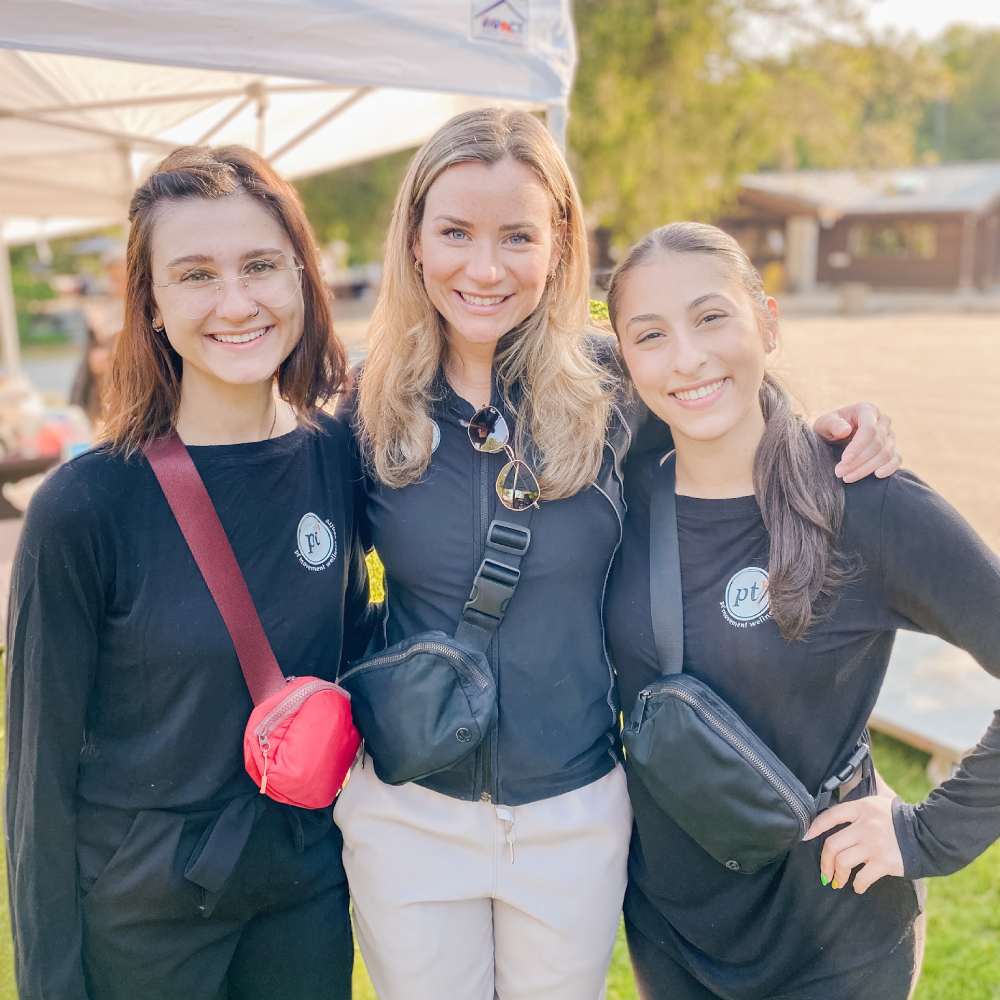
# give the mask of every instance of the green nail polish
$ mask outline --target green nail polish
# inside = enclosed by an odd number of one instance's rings
[[[824,887],[830,884],[830,878],[825,875],[826,874],[821,873],[820,878],[821,883]]]

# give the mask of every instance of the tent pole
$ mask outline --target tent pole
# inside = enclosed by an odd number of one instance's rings
[[[237,117],[251,103],[252,98],[248,96],[239,102],[233,109],[228,112],[208,130],[200,136],[193,144],[198,146],[206,144],[231,121]]]
[[[11,268],[10,269],[9,249],[2,237],[2,221],[0,221],[0,352],[4,369],[9,377],[20,372],[20,352]]]
[[[256,111],[257,125],[255,149],[260,156],[265,156],[266,126],[266,118],[268,107],[268,95],[263,81],[257,80],[247,86],[246,93],[251,99],[256,101],[257,107]]]
[[[568,105],[564,102],[548,104],[546,118],[547,127],[554,140],[562,152],[566,153],[567,128],[568,116]]]
[[[124,197],[123,202],[123,230],[127,239],[130,224],[129,218],[132,196],[136,183],[136,178],[132,160],[132,149],[126,144],[122,144],[120,151]]]
[[[369,87],[363,87],[355,91],[339,104],[300,132],[271,154],[269,159],[272,164],[279,158],[297,146],[311,135],[343,113],[350,107],[369,94],[373,88]]]
[[[172,143],[149,136],[135,135],[88,125],[78,122],[66,122],[53,120],[30,112],[22,112],[4,108],[4,117],[11,118],[50,128],[96,136],[133,144],[139,147],[170,150],[176,147]]]

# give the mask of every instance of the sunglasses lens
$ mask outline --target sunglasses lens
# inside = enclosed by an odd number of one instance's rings
[[[503,415],[494,406],[486,406],[479,410],[471,419],[468,426],[468,432],[471,443],[476,450],[488,453],[502,452],[509,440],[509,430]]]
[[[540,490],[536,477],[528,466],[520,460],[513,460],[504,465],[497,478],[496,487],[497,494],[501,502],[507,509],[515,511],[524,510],[538,502],[540,495]]]

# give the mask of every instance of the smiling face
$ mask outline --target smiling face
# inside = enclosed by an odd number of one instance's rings
[[[552,199],[531,168],[507,157],[494,164],[474,162],[458,164],[444,171],[428,189],[414,254],[421,263],[424,286],[430,300],[445,321],[448,339],[461,338],[475,344],[493,344],[530,315],[539,304],[555,260]]]
[[[154,285],[168,285],[154,288],[154,324],[163,327],[171,345],[183,360],[183,380],[197,378],[229,385],[255,385],[269,381],[303,335],[304,301],[296,275],[285,272],[294,283],[288,298],[258,292],[252,279],[248,290],[236,276],[265,274],[295,263],[292,244],[282,225],[255,198],[239,193],[220,198],[168,201],[158,208],[151,240],[151,266]],[[204,312],[199,304],[208,284],[217,278],[226,279],[222,293],[209,297]]]
[[[767,354],[773,345],[771,335],[741,281],[719,259],[704,253],[658,252],[625,274],[616,321],[624,359],[639,395],[653,413],[670,426],[676,440],[714,441],[738,430],[763,427],[759,396]],[[769,298],[766,305],[772,317],[776,317],[776,304]]]

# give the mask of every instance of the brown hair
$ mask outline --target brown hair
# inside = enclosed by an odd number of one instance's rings
[[[835,547],[844,515],[844,487],[834,474],[835,454],[794,410],[788,393],[771,373],[765,373],[759,397],[766,428],[754,458],[753,478],[756,496],[770,540],[769,565],[769,609],[785,640],[803,639],[822,606],[827,606],[838,588],[854,575],[855,568],[840,556]],[[760,275],[735,239],[716,227],[684,221],[657,228],[634,246],[616,269],[609,285],[608,304],[612,326],[616,329],[624,281],[630,271],[658,253],[703,253],[724,264],[738,278],[753,304],[763,331],[774,332],[775,321],[767,307],[767,298]]]
[[[242,193],[258,201],[282,226],[291,241],[295,257],[302,266],[304,334],[276,373],[280,395],[293,406],[301,422],[313,426],[316,409],[342,388],[347,368],[346,351],[333,332],[329,294],[322,280],[318,256],[306,215],[296,192],[261,156],[241,146],[211,147],[186,146],[170,153],[133,195],[129,212],[130,230],[126,255],[127,277],[124,326],[116,345],[107,394],[107,421],[102,437],[114,450],[130,455],[174,427],[179,403],[182,362],[163,331],[153,328],[154,305],[151,266],[151,242],[160,206],[171,201],[201,198],[216,199]]]

